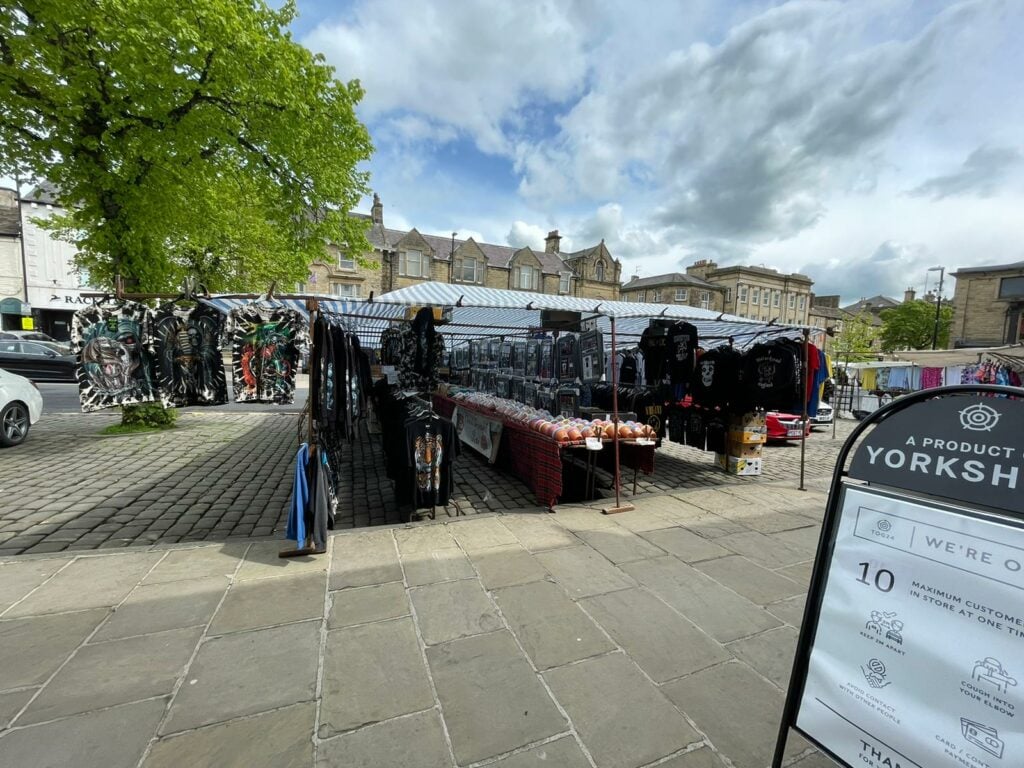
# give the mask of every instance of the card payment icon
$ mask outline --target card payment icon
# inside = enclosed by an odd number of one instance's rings
[[[1002,758],[1004,743],[998,736],[997,730],[965,718],[961,718],[961,727],[963,735],[966,740],[998,758]]]

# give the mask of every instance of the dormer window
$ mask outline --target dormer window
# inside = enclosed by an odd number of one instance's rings
[[[415,249],[407,249],[400,252],[399,259],[399,274],[403,276],[414,277],[428,277],[430,274],[430,256]]]
[[[453,274],[455,281],[460,282],[477,283],[482,282],[483,274],[482,264],[474,258],[470,257],[464,258],[457,258],[454,263]]]
[[[513,284],[513,288],[535,291],[539,290],[540,278],[540,270],[530,266],[516,266],[513,270],[512,280]]]

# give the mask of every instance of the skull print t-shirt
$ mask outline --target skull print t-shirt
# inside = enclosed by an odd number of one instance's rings
[[[72,344],[79,363],[77,370],[82,410],[86,412],[117,406],[154,402],[161,400],[152,345],[152,313],[146,306],[133,302],[119,302],[114,304],[89,306],[76,313],[72,322]]]
[[[723,407],[733,404],[736,398],[736,391],[741,371],[742,354],[727,345],[707,351],[699,357],[692,377],[689,391],[695,403],[711,407],[716,406]]]
[[[269,402],[288,405],[294,401],[295,378],[299,364],[300,346],[308,342],[307,321],[300,313],[292,309],[280,307],[268,307],[252,304],[232,311],[232,353],[234,398],[236,402]]]
[[[158,381],[165,398],[172,404],[179,407],[193,405],[211,406],[228,403],[225,373],[221,353],[225,320],[225,316],[214,308],[200,304],[192,308],[184,308],[171,303],[156,309],[153,321],[155,349],[158,362]]]

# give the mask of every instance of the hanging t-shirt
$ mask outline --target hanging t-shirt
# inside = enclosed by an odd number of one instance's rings
[[[299,365],[300,345],[308,342],[307,320],[296,310],[280,307],[265,307],[254,303],[234,310],[231,314],[233,327],[232,342],[233,384],[235,402],[270,402],[288,405],[294,401],[295,378]]]
[[[380,357],[382,365],[399,365],[403,348],[402,333],[398,328],[393,327],[389,327],[382,332],[381,339],[381,350]]]
[[[773,409],[782,409],[791,408],[796,395],[800,390],[797,386],[799,365],[792,345],[775,342],[769,342],[756,345],[746,352],[743,363],[743,377],[745,394],[747,401],[746,406]]]
[[[661,383],[666,376],[668,364],[669,338],[668,329],[663,326],[652,325],[644,329],[638,346],[644,356],[644,366],[645,378],[648,385],[654,386]]]
[[[72,347],[78,359],[77,374],[82,411],[88,412],[110,407],[139,404],[161,400],[153,351],[152,312],[144,305],[133,302],[120,302],[113,304],[88,306],[75,314],[72,323]]]
[[[714,406],[725,407],[734,401],[741,373],[742,354],[730,346],[722,346],[706,352],[699,357],[692,377],[689,392],[695,403],[705,406]]]
[[[574,382],[580,375],[579,370],[578,347],[577,338],[572,334],[561,336],[557,342],[557,367],[559,380],[566,382]]]
[[[680,387],[688,384],[694,368],[698,343],[698,336],[697,329],[692,324],[685,322],[676,322],[668,330],[668,352],[667,357],[668,373],[673,387]],[[681,397],[682,393],[677,391],[676,396]]]
[[[416,491],[415,504],[417,508],[447,505],[453,489],[453,461],[459,450],[454,428],[450,420],[434,416],[415,420],[406,424],[406,441],[409,465],[414,474]]]
[[[434,328],[433,310],[429,307],[425,307],[418,312],[415,319],[402,330],[403,348],[399,369],[399,379],[401,387],[422,392],[431,392],[437,387],[439,370],[442,366],[445,348],[442,336]],[[508,343],[508,365],[511,365],[511,343]]]
[[[226,379],[221,352],[226,318],[220,311],[202,304],[187,309],[169,302],[154,312],[153,324],[159,386],[168,402],[179,407],[193,405],[210,406],[228,403]]]
[[[630,385],[635,385],[637,376],[637,362],[635,357],[632,353],[627,353],[622,357],[618,373],[618,381],[623,384]]]

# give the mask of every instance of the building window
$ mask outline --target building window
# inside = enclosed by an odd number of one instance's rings
[[[772,298],[772,306],[777,308],[780,307],[781,299],[781,291],[773,291]]]
[[[295,293],[300,294],[307,294],[307,288],[306,283],[302,282],[295,283]]]
[[[603,260],[597,262],[595,269],[595,276],[597,281],[605,281],[605,265]]]
[[[1024,297],[1024,275],[1017,277],[1009,277],[1000,279],[999,296],[1002,299]]]
[[[559,294],[569,294],[571,290],[571,273],[567,272],[561,272],[559,280]]]
[[[798,304],[800,310],[804,310],[805,308],[805,296],[801,294],[799,297]]]
[[[771,290],[767,289],[763,289],[761,295],[762,302],[762,306],[769,306]]]
[[[637,302],[646,302],[646,291],[640,291],[635,294]]]
[[[684,288],[675,288],[675,302],[686,302],[688,299],[688,290]]]
[[[789,309],[795,309],[796,303],[796,296],[792,292],[788,294],[787,304]]]
[[[725,293],[725,302],[728,303],[732,301],[732,288],[727,286]]]
[[[455,260],[453,273],[455,281],[473,283],[482,282],[483,270],[477,260],[473,258],[460,258]]]
[[[709,291],[701,291],[700,296],[700,307],[703,309],[710,309],[711,295]]]
[[[539,290],[540,270],[529,266],[516,266],[513,270],[513,287],[523,290]]]
[[[427,277],[430,273],[430,256],[418,250],[411,249],[400,252],[399,261],[399,274],[403,276],[414,277]]]
[[[661,301],[661,290],[654,290],[652,294],[652,302],[656,303]]]
[[[331,293],[336,296],[347,298],[359,298],[359,284],[339,283],[331,283]]]
[[[739,285],[737,291],[738,289],[738,303],[746,303],[748,296],[748,288],[744,285]]]
[[[755,305],[759,304],[760,298],[760,289],[757,287],[752,287],[751,292],[751,304]]]
[[[356,266],[354,258],[349,256],[343,252],[339,253],[338,264],[339,269],[346,270],[355,270]]]

